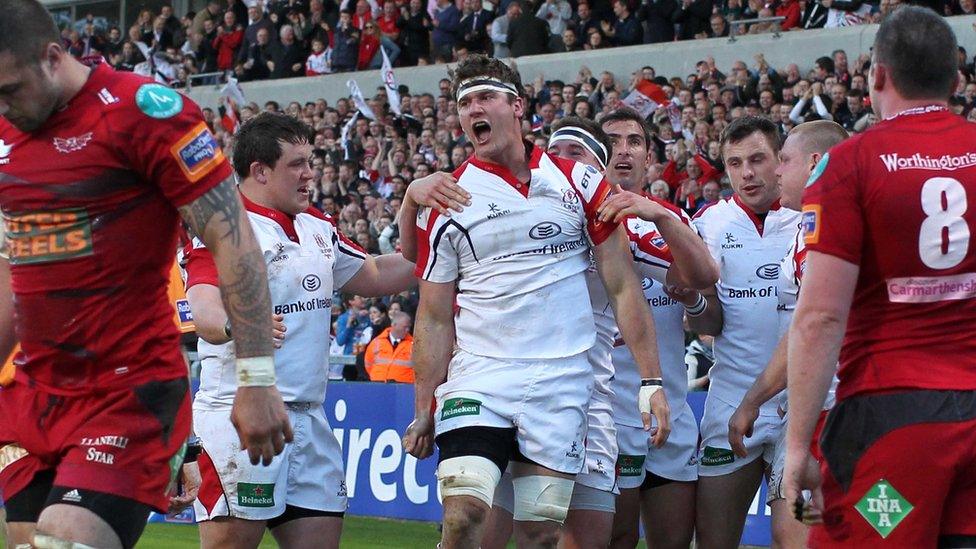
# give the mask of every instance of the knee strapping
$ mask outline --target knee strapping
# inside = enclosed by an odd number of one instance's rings
[[[563,522],[567,515],[572,497],[574,483],[572,479],[558,477],[537,475],[530,475],[513,479],[515,499],[514,519],[518,521],[529,521],[533,522],[546,521]]]
[[[34,534],[33,539],[33,547],[37,549],[97,549],[94,547],[89,545],[57,538],[53,536],[42,534]]]
[[[467,496],[474,497],[484,502],[491,508],[494,492],[501,476],[501,472],[497,465],[487,458],[476,456],[462,456],[447,459],[441,462],[437,469],[437,476],[442,496],[445,498],[451,496]]]

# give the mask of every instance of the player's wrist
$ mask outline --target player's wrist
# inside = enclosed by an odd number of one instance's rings
[[[701,316],[707,308],[707,301],[703,294],[698,293],[696,299],[692,304],[682,303],[683,306],[687,315],[693,317]]]
[[[275,367],[273,357],[268,356],[262,357],[237,358],[235,362],[238,387],[273,387],[276,383]]]
[[[663,379],[658,377],[659,378],[642,378],[639,393],[638,403],[640,412],[643,413],[651,413],[651,398],[658,392],[663,390]]]

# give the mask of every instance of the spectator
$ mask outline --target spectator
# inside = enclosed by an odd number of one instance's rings
[[[334,34],[333,57],[333,67],[336,72],[352,71],[356,69],[357,64],[359,57],[360,31],[351,25],[352,19],[352,14],[347,9],[340,13],[339,21]]]
[[[802,0],[801,4],[802,6],[801,19],[798,27],[792,30],[823,28],[826,22],[828,13],[828,7],[824,6],[819,0]]]
[[[523,11],[518,17],[510,21],[507,42],[512,57],[517,57],[547,53],[550,32],[547,24],[536,17],[530,12]],[[519,1],[513,0],[513,3]]]
[[[640,5],[637,16],[639,20],[643,22],[644,30],[643,43],[653,43],[670,42],[674,40],[674,24],[672,19],[677,6],[677,0],[645,0]]]
[[[264,16],[262,9],[258,4],[247,8],[248,22],[244,30],[244,36],[243,47],[241,51],[242,55],[248,55],[253,45],[257,44],[257,37],[260,30],[266,30],[269,37],[274,36],[274,24]]]
[[[723,15],[717,13],[710,16],[710,29],[708,33],[708,38],[724,37],[728,37],[730,33],[730,28],[727,21]]]
[[[258,80],[268,78],[274,65],[272,57],[273,51],[270,42],[270,37],[268,29],[262,28],[256,33],[256,41],[248,48],[245,62],[243,64],[243,75],[245,80]]]
[[[375,22],[370,21],[365,23],[359,45],[357,68],[359,70],[364,70],[370,67],[371,62],[378,52],[380,47],[380,34],[377,26]]]
[[[197,67],[201,73],[213,72],[218,70],[218,49],[214,44],[218,34],[218,29],[216,21],[209,19],[205,19],[203,26],[203,32],[195,35],[194,40],[198,45],[195,55],[198,64]]]
[[[366,349],[365,356],[366,370],[371,381],[382,382],[413,383],[415,378],[412,361],[413,338],[410,332],[412,320],[409,314],[399,311],[391,315],[392,324],[370,343]]]
[[[676,10],[672,19],[674,23],[680,25],[680,30],[678,34],[678,40],[687,40],[692,39],[697,35],[701,33],[707,33],[710,28],[710,17],[712,12],[713,4],[712,0],[681,0],[681,4],[678,10]]]
[[[379,336],[385,330],[391,326],[391,319],[387,305],[379,301],[375,301],[368,307],[369,315],[369,326],[363,333],[359,342],[363,346],[367,345]],[[368,229],[365,223],[360,224],[365,220],[359,219],[356,224],[356,237],[363,233],[368,233]]]
[[[221,23],[223,15],[219,1],[215,0],[208,0],[207,5],[195,14],[192,24],[190,28],[191,33],[204,33],[204,21],[212,21],[214,27],[218,27]]]
[[[120,29],[114,26],[109,29],[107,37],[100,46],[103,54],[105,55],[106,59],[111,59],[111,57],[119,54],[122,49],[123,41]]]
[[[460,36],[460,25],[461,13],[454,4],[452,0],[437,0],[437,7],[434,14],[432,38],[435,56],[448,61],[452,59],[453,49],[457,44]]]
[[[562,32],[568,27],[571,22],[573,13],[570,3],[566,0],[544,0],[539,7],[536,13],[536,17],[548,23],[550,33],[549,46],[551,51],[555,49],[562,43]]]
[[[507,44],[507,39],[510,22],[521,14],[521,7],[519,3],[514,1],[509,3],[504,14],[494,19],[491,24],[490,31],[490,35],[494,48],[494,57],[499,58],[505,58],[511,56],[509,48]]]
[[[553,51],[555,53],[571,52],[578,51],[583,49],[573,28],[566,28],[563,32],[561,41]]]
[[[465,0],[465,13],[460,22],[461,43],[471,53],[479,53],[484,54],[489,51],[490,43],[488,32],[488,27],[491,22],[491,14],[483,9],[482,0]]]
[[[284,24],[279,31],[280,42],[272,45],[272,69],[271,78],[275,79],[302,76],[303,69],[307,54],[303,46],[296,41],[293,26]]]
[[[599,32],[601,27],[599,20],[592,16],[591,10],[589,4],[585,1],[580,1],[577,7],[577,13],[571,24],[575,28],[577,37],[581,39],[589,36],[591,29],[595,29]]]
[[[150,48],[156,51],[161,51],[173,47],[174,43],[174,38],[172,32],[167,27],[166,22],[167,20],[165,16],[161,15],[154,19],[152,27],[152,33],[149,44]]]
[[[367,23],[373,21],[373,15],[371,3],[366,0],[355,0],[355,6],[351,22],[354,27],[362,31]],[[347,5],[348,0],[344,0],[343,5]]]
[[[369,325],[368,311],[365,307],[365,301],[363,297],[348,294],[345,298],[346,310],[336,319],[336,343],[342,347],[343,353],[347,355],[358,354],[359,349],[357,349],[363,333]]]
[[[649,187],[649,194],[653,197],[661,201],[670,202],[670,188],[667,182],[659,179],[651,183]]]
[[[237,51],[244,39],[244,31],[242,27],[236,24],[236,17],[233,11],[226,11],[223,17],[223,24],[217,30],[217,34],[213,41],[213,45],[217,52],[217,69],[221,71],[231,70],[234,64],[234,60],[237,55]]]
[[[626,0],[615,0],[613,7],[615,18],[613,26],[608,22],[605,21],[601,23],[602,31],[609,39],[613,46],[627,46],[640,44],[642,40],[642,31],[639,23],[636,17],[631,13]]]
[[[781,31],[788,31],[798,27],[801,17],[801,8],[798,0],[780,0],[775,3],[774,16],[781,16],[786,18],[780,24]]]
[[[594,50],[606,48],[611,46],[605,40],[602,33],[598,30],[591,30],[587,42],[584,46],[584,50]]]
[[[419,64],[420,59],[430,59],[430,36],[433,23],[421,0],[409,0],[409,8],[401,8],[401,19],[398,25],[402,29],[403,47],[403,58],[404,64],[410,66]]]
[[[332,62],[332,49],[326,47],[322,39],[316,38],[312,40],[312,52],[308,57],[305,64],[305,72],[306,76],[315,76],[325,74],[333,73]]]
[[[400,37],[400,28],[399,24],[400,18],[400,14],[394,0],[387,0],[383,4],[382,13],[376,20],[378,26],[383,38],[395,43],[399,41]]]

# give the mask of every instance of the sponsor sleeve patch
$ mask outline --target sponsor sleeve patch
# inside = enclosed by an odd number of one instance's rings
[[[804,241],[807,246],[819,243],[821,215],[821,206],[817,204],[803,205],[801,224],[801,229],[803,233]]]
[[[175,143],[170,150],[180,168],[190,182],[197,182],[222,163],[224,156],[215,138],[204,122],[200,122]]]
[[[139,86],[135,97],[138,108],[146,115],[157,119],[165,119],[173,117],[182,112],[184,103],[181,95],[171,88],[158,84],[150,83]]]

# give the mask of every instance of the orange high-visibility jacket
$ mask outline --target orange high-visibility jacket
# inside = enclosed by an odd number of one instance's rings
[[[394,349],[390,339],[391,328],[388,328],[370,342],[365,351],[364,358],[365,367],[371,381],[385,382],[390,381],[404,383],[414,383],[415,377],[411,358],[413,343],[412,335],[407,333]]]

